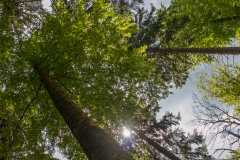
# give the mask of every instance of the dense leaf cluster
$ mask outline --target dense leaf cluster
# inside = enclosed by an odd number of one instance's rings
[[[189,22],[182,31],[175,35],[176,38],[182,40],[182,42],[188,42],[190,39],[192,42],[191,46],[205,46],[210,47],[217,46],[215,47],[224,46],[230,43],[233,38],[239,39],[239,24],[238,26],[240,14],[239,10],[240,4],[238,0],[227,1],[225,0],[218,1],[210,0],[193,1],[189,0],[174,0],[172,3],[172,7],[174,8],[173,17],[177,17],[179,18],[184,17],[188,17]]]

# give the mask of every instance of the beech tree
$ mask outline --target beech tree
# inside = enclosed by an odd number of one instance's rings
[[[143,53],[146,47],[135,48],[130,51],[128,48],[129,44],[125,40],[136,28],[135,24],[130,22],[131,16],[127,14],[115,14],[114,10],[110,5],[103,3],[96,3],[90,15],[85,13],[84,4],[80,2],[73,5],[74,12],[69,13],[62,1],[54,1],[52,13],[43,12],[39,22],[39,26],[31,26],[24,38],[21,34],[25,33],[24,26],[19,29],[22,32],[17,32],[15,24],[5,22],[5,28],[1,28],[1,31],[5,37],[11,39],[11,45],[4,45],[1,67],[1,106],[3,106],[1,114],[1,119],[7,120],[8,127],[1,127],[1,130],[8,134],[3,134],[1,138],[8,139],[0,148],[7,152],[1,152],[1,156],[6,156],[12,159],[28,157],[39,157],[39,155],[53,154],[56,146],[69,158],[74,158],[78,159],[83,156],[81,150],[74,140],[69,138],[71,135],[63,120],[68,124],[75,137],[79,140],[82,147],[89,159],[115,159],[114,156],[121,159],[131,159],[127,154],[123,153],[121,148],[115,145],[119,152],[113,149],[111,154],[111,147],[114,143],[111,136],[107,136],[111,142],[109,150],[101,153],[95,148],[84,144],[84,140],[88,140],[100,150],[109,143],[102,143],[91,138],[81,138],[81,135],[93,135],[84,130],[80,131],[83,133],[76,132],[76,128],[80,129],[82,125],[81,126],[71,123],[79,120],[85,122],[90,121],[88,115],[93,119],[90,123],[96,123],[100,126],[104,126],[110,122],[115,122],[116,125],[122,123],[127,117],[131,117],[134,113],[139,113],[139,117],[143,117],[148,116],[148,113],[144,112],[146,104],[150,104],[153,108],[158,107],[157,101],[161,95],[167,95],[166,87],[163,80],[158,75],[153,73],[156,67],[156,62],[152,59],[147,60]],[[58,105],[60,101],[68,99],[64,96],[61,98],[64,92],[68,92],[72,102],[61,103],[66,104],[63,108],[69,111],[69,105],[76,104],[84,111],[80,110],[74,113],[77,117],[70,120],[68,118],[71,114],[62,110]],[[106,133],[95,124],[96,130],[89,130],[97,136],[103,138],[100,133],[105,134]],[[47,74],[56,81],[50,85],[46,81]],[[48,87],[57,82],[61,89],[52,89]],[[47,92],[49,93],[56,106],[49,100]],[[59,92],[57,96],[53,92]],[[2,14],[1,17],[8,16]],[[47,90],[43,90],[43,85]],[[75,108],[70,112],[75,112]],[[59,114],[56,108],[61,112]],[[86,115],[80,118],[80,115]],[[86,127],[90,126],[83,124]]]
[[[79,142],[83,149],[89,159],[133,159],[126,154],[112,138],[104,132],[104,130],[97,126],[94,121],[90,119],[86,113],[85,113],[75,105],[55,82],[49,76],[44,70],[37,65],[34,66],[39,76],[55,105],[57,109],[62,116],[72,132],[77,141]]]

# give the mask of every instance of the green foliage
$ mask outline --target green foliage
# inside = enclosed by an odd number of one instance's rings
[[[239,159],[240,157],[240,150],[238,149],[234,151],[229,157],[230,160],[232,160]]]
[[[189,22],[175,37],[181,40],[187,44],[189,43],[189,40],[193,42],[190,45],[194,47],[199,46],[213,47],[214,46],[224,46],[230,43],[233,38],[239,39],[239,25],[238,25],[240,18],[240,14],[239,10],[240,4],[238,0],[233,0],[229,1],[225,0],[218,1],[212,0],[190,1],[192,0],[174,0],[171,5],[174,11],[172,17],[182,18],[187,17]]]
[[[85,157],[80,147],[72,137],[71,133],[49,98],[34,69],[34,64],[40,64],[62,87],[79,106],[85,111],[101,126],[107,128],[109,123],[114,123],[117,127],[129,120],[142,119],[148,117],[150,113],[145,112],[147,104],[156,110],[159,109],[158,101],[161,96],[165,97],[169,94],[168,87],[158,74],[153,74],[157,66],[155,60],[147,59],[144,53],[146,48],[145,46],[128,50],[130,45],[127,41],[128,37],[137,30],[136,24],[131,23],[131,15],[125,13],[121,14],[116,14],[114,9],[110,4],[102,3],[93,3],[93,9],[91,13],[85,13],[84,6],[82,1],[73,5],[74,13],[69,13],[66,9],[62,1],[54,1],[52,13],[44,12],[38,26],[31,28],[24,40],[20,35],[25,32],[25,28],[18,28],[21,32],[12,31],[12,23],[7,24],[7,20],[1,21],[5,26],[0,26],[0,30],[4,33],[6,30],[6,35],[11,41],[2,41],[4,46],[3,54],[7,57],[1,58],[0,83],[2,85],[0,99],[1,113],[0,117],[7,120],[8,126],[1,131],[10,133],[5,146],[9,159],[23,159],[27,156],[35,157],[39,155],[44,156],[46,152],[51,155],[55,152],[54,147],[58,147],[63,154],[69,158],[80,159]],[[2,13],[1,17],[6,17]]]
[[[211,72],[209,74],[205,72],[202,72],[199,77],[199,79],[197,83],[197,87],[202,94],[203,94],[204,98],[208,99],[209,98],[216,100],[228,106],[234,106],[236,111],[239,113],[240,108],[239,103],[240,105],[239,94],[239,89],[240,75],[239,77],[240,66],[237,62],[233,65],[229,64],[219,64],[211,68]]]

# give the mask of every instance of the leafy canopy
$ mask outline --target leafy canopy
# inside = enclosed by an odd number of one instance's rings
[[[208,99],[209,98],[216,100],[228,106],[234,106],[236,111],[239,112],[240,108],[239,104],[240,104],[239,96],[239,92],[240,86],[239,87],[240,78],[239,74],[240,70],[240,65],[237,63],[233,64],[219,64],[211,68],[210,73],[202,72],[199,77],[199,79],[197,83],[197,87],[202,94],[203,94],[204,98]]]
[[[46,69],[52,78],[54,78],[79,106],[91,116],[101,126],[107,128],[110,121],[116,125],[122,125],[134,114],[139,115],[135,118],[143,118],[149,116],[145,109],[148,104],[154,109],[160,109],[157,102],[162,95],[166,96],[168,94],[167,87],[159,75],[153,72],[157,66],[156,62],[152,59],[147,59],[144,53],[146,47],[141,47],[128,50],[130,44],[127,43],[127,39],[132,33],[136,31],[136,25],[131,22],[131,15],[125,13],[121,14],[116,14],[114,8],[109,4],[98,1],[93,3],[93,10],[89,13],[85,13],[84,4],[81,0],[73,5],[73,12],[69,13],[61,0],[55,0],[52,6],[53,9],[51,13],[43,11],[37,25],[30,15],[28,18],[31,28],[23,38],[21,35],[26,32],[24,24],[20,27],[14,23],[4,19],[8,14],[1,14],[2,19],[0,29],[4,36],[12,41],[2,41],[4,45],[2,52],[0,67],[1,67],[0,73],[1,93],[0,99],[1,113],[0,118],[4,120],[5,125],[1,127],[1,132],[7,133],[0,136],[5,139],[1,148],[3,157],[5,152],[10,159],[22,159],[31,155],[33,157],[46,156],[45,158],[54,153],[54,147],[58,147],[64,155],[71,159],[79,159],[84,156],[80,148],[72,137],[68,128],[50,100],[39,79],[34,69],[34,64],[40,64],[42,68]]]
[[[239,10],[240,6],[240,2],[237,0],[230,0],[232,1],[224,0],[219,1],[211,0],[199,0],[195,1],[187,0],[174,0],[171,7],[173,8],[174,12],[172,12],[172,17],[187,18],[189,23],[185,26],[183,30],[176,35],[176,38],[178,38],[187,44],[192,41],[192,47],[202,45],[200,46],[210,47],[217,46],[215,47],[224,46],[227,44],[231,43],[233,38],[239,40],[239,26],[240,14]]]

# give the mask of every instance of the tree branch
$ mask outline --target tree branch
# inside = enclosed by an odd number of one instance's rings
[[[17,129],[18,127],[19,129],[19,126],[26,112],[29,108],[33,102],[38,96],[38,94],[40,90],[42,83],[43,82],[41,82],[35,95],[31,100],[29,104],[27,105],[20,118],[18,121],[18,122],[14,130],[13,131],[12,135],[13,139],[12,143],[9,144],[9,149],[12,148],[12,147],[14,143],[14,139],[15,133]]]

